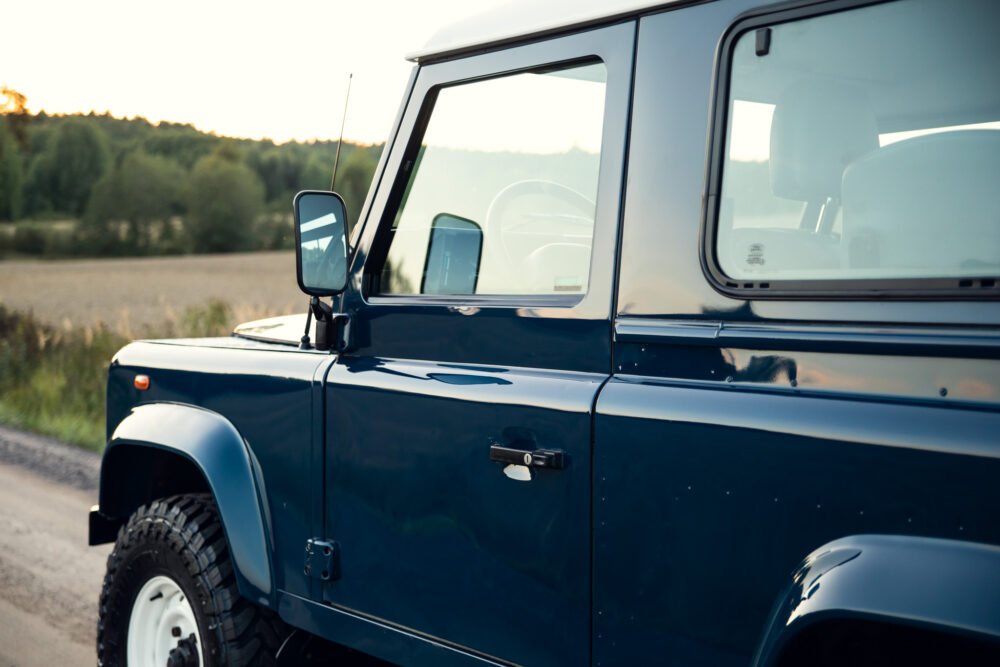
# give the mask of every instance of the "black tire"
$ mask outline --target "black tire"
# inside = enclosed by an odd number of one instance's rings
[[[239,595],[217,507],[209,494],[193,494],[164,498],[140,507],[119,532],[114,550],[110,554],[100,599],[97,644],[98,664],[107,667],[125,667],[129,618],[137,593],[151,577],[167,574],[179,585],[193,608],[203,645],[204,667],[264,667],[275,665],[275,654],[290,630],[272,611],[254,605]]]

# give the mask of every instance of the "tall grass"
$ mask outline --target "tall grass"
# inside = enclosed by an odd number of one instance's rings
[[[105,325],[75,327],[66,320],[60,328],[43,323],[31,314],[13,311],[0,304],[0,422],[48,435],[96,451],[104,447],[105,389],[109,362],[116,351],[136,337],[195,337],[227,335],[235,322],[232,308],[222,301],[212,300],[201,306],[188,308],[179,316],[168,313],[161,324],[134,333],[125,320],[114,330]]]

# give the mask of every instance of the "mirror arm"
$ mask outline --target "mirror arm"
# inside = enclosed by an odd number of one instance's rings
[[[300,340],[299,349],[304,350],[312,349],[312,346],[310,342],[310,330],[314,304],[319,299],[313,295],[310,299],[309,306],[307,309],[307,317],[304,332]]]
[[[334,313],[332,306],[313,296],[310,301],[310,308],[307,314],[307,332],[303,337],[299,349],[309,349],[308,329],[310,315],[315,318],[316,324],[315,349],[321,351],[329,351],[342,352],[348,349],[349,328],[350,316],[344,313]]]

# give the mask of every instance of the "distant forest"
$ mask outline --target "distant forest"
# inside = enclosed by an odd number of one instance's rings
[[[0,89],[0,256],[75,257],[132,256],[281,249],[292,248],[291,199],[299,189],[329,189],[337,141],[276,144],[269,140],[234,139],[202,132],[189,125],[162,122],[155,125],[142,118],[121,119],[105,114],[46,115],[28,113],[25,96],[9,89]],[[352,226],[366,195],[383,146],[344,143],[335,188],[347,201]]]

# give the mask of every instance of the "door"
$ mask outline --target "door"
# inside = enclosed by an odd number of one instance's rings
[[[610,370],[612,284],[635,24],[625,23],[465,59],[421,66],[387,163],[387,176],[375,196],[353,264],[351,285],[342,302],[351,319],[351,346],[327,375],[325,501],[327,536],[341,546],[341,575],[324,588],[324,599],[333,606],[496,660],[539,665],[589,663],[592,405]]]
[[[794,573],[804,558],[835,540],[860,534],[1000,544],[1000,303],[992,280],[972,281],[963,300],[936,297],[919,279],[951,275],[955,287],[971,267],[1000,266],[1000,244],[984,242],[982,206],[995,208],[995,187],[966,190],[987,172],[986,135],[946,129],[971,119],[1000,121],[996,86],[965,86],[966,77],[1000,69],[1000,55],[992,27],[1000,23],[1000,4],[985,2],[962,13],[943,3],[811,3],[790,21],[783,3],[755,15],[759,23],[735,24],[756,0],[688,5],[640,19],[626,209],[623,222],[613,378],[602,389],[595,416],[594,665],[632,667],[656,655],[660,664],[721,667],[750,664],[771,617],[783,622],[794,611],[793,631],[811,622],[837,622],[836,613],[809,613],[808,606],[775,605],[794,580],[807,582],[801,600],[837,599],[844,617],[873,619],[888,608],[867,593],[889,591],[882,582],[848,591],[837,573],[799,580]],[[873,246],[849,243],[852,224],[876,227],[904,214],[910,224],[946,226],[948,242],[929,260],[922,252],[931,236],[904,225],[880,231],[882,268],[851,266],[850,254]],[[913,600],[931,600],[930,589],[947,589],[945,557],[934,576],[911,574],[908,594],[891,598],[896,621],[934,619],[930,604],[914,614]],[[711,154],[723,169],[719,194],[705,194],[705,139],[713,103],[733,120],[721,123]],[[829,188],[832,181],[840,211],[834,234],[824,234],[819,211],[809,212],[810,187]],[[853,282],[864,270],[866,278],[908,275],[907,297],[893,297],[891,284],[860,297]],[[751,293],[727,297],[699,262],[699,246],[707,257],[739,272],[724,289]],[[878,149],[846,169],[835,146],[858,144],[857,132],[885,133],[860,140]],[[790,277],[818,279],[795,297],[767,297]],[[796,153],[800,192],[775,195]],[[831,643],[861,655],[866,643],[845,633]],[[849,82],[870,92],[853,101],[831,97]],[[935,34],[934,67],[922,67],[927,34]],[[934,109],[910,97],[918,90],[941,101]],[[902,558],[893,571],[913,573],[915,559]],[[724,63],[715,101],[707,84]],[[878,121],[857,122],[869,100]],[[846,261],[831,266],[822,251],[833,250]],[[708,208],[719,232],[700,226]],[[804,84],[826,96],[795,95]],[[953,141],[979,144],[954,151]]]

